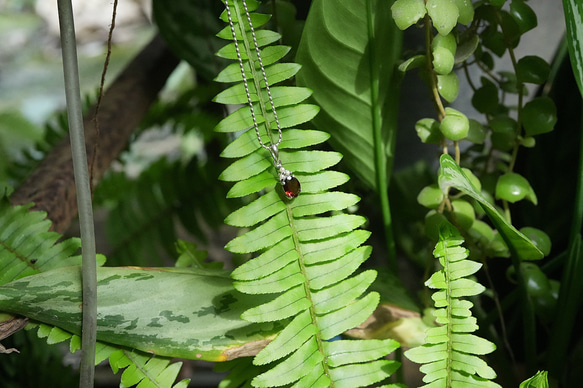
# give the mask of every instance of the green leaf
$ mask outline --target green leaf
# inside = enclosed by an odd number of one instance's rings
[[[299,71],[300,66],[296,64],[284,63],[277,63],[265,68],[265,73],[268,78],[270,86],[288,79],[294,76]],[[244,84],[239,83],[218,94],[212,101],[224,104],[246,104],[248,101]],[[278,102],[275,98],[281,99],[280,94],[287,99],[292,99],[297,103],[302,101],[306,98],[301,95],[294,99],[294,94],[287,90],[279,91],[275,87],[272,91],[275,95],[271,94],[274,98],[274,105],[278,107],[285,104]],[[248,88],[254,102],[259,100],[255,87],[253,83],[249,83]],[[259,82],[264,84],[264,80]],[[298,89],[298,91],[306,89]]]
[[[312,339],[305,342],[295,353],[272,369],[256,377],[253,381],[253,385],[257,387],[267,387],[279,386],[291,383],[306,375],[312,370],[322,361],[324,356],[318,351],[317,342]]]
[[[553,100],[547,97],[537,97],[523,106],[521,113],[520,118],[524,126],[525,131],[528,136],[534,136],[552,131],[557,121],[557,112]]]
[[[258,146],[250,108],[239,109],[218,124],[216,130],[220,132],[243,132],[223,153],[223,157],[238,158],[220,175],[223,180],[236,182],[227,196],[243,196],[262,191],[257,198],[227,217],[227,224],[252,228],[230,241],[225,247],[232,252],[259,255],[232,271],[235,288],[256,298],[264,294],[273,294],[268,301],[259,299],[241,314],[242,319],[283,328],[278,336],[257,355],[252,366],[240,371],[245,377],[224,385],[251,384],[258,387],[268,387],[280,385],[326,387],[333,383],[329,377],[332,370],[338,369],[338,377],[349,365],[327,366],[324,341],[358,325],[371,315],[378,303],[378,293],[364,294],[376,275],[372,270],[350,277],[370,254],[371,248],[361,245],[371,236],[369,232],[356,229],[365,223],[365,218],[343,212],[360,200],[356,195],[327,191],[347,181],[347,175],[331,171],[322,171],[337,164],[343,156],[339,153],[300,149],[324,142],[330,136],[324,132],[294,129],[282,131],[280,144],[275,121],[266,91],[255,92],[256,88],[263,88],[262,77],[246,27],[234,22],[241,41],[239,46],[244,55],[244,67],[250,74],[249,94],[252,100],[259,134],[266,145],[277,144],[278,152],[274,155]],[[275,87],[272,96],[277,109],[277,117],[282,128],[294,126],[314,118],[319,107],[301,103],[310,94],[306,88]],[[278,180],[273,158],[287,169],[302,183],[302,194],[291,200],[285,198]],[[363,342],[360,347],[351,349],[353,361],[374,362],[395,348],[376,348],[374,343]],[[216,98],[223,103],[244,102],[247,98],[244,86],[240,82]],[[272,64],[271,69],[281,69],[280,75],[271,72],[267,75],[269,84],[294,74],[297,65]],[[236,66],[230,66],[218,79],[222,81],[238,81]],[[235,14],[243,13],[241,2],[234,0],[231,7]],[[356,379],[363,385],[374,379],[360,374]],[[233,48],[229,45],[220,54],[233,57]],[[378,376],[383,378],[391,374],[384,370]]]
[[[499,177],[496,184],[495,195],[497,199],[502,199],[514,203],[523,199],[526,199],[530,201],[535,205],[537,204],[537,197],[528,181],[519,174],[511,172]]]
[[[430,0],[426,2],[427,13],[431,18],[434,26],[441,35],[446,35],[450,33],[452,29],[456,26],[459,15],[459,10],[455,3],[451,0]]]
[[[298,84],[308,86],[314,91],[313,99],[323,110],[313,121],[317,128],[328,131],[332,136],[330,141],[334,148],[344,154],[347,165],[370,187],[375,188],[377,184],[377,172],[389,177],[392,162],[399,92],[393,70],[399,60],[401,43],[400,34],[392,20],[390,8],[384,2],[376,0],[370,2],[363,0],[324,0],[313,3],[305,25],[296,59],[303,66],[297,77]]]
[[[391,7],[392,16],[399,29],[404,30],[416,23],[425,16],[426,12],[425,4],[423,0],[396,0]]]
[[[536,14],[524,1],[520,0],[513,0],[510,5],[510,13],[513,18],[519,26],[520,31],[521,35],[537,26],[537,18]]]
[[[349,340],[341,340],[324,343],[328,357],[328,364],[333,367],[354,363],[366,362],[375,360],[382,356],[389,349],[395,350],[400,346],[394,339],[388,339],[384,340],[359,341]]]
[[[98,341],[154,353],[158,356],[176,357],[219,361],[227,359],[229,353],[251,341],[263,339],[275,332],[278,328],[251,324],[238,318],[243,311],[258,301],[256,297],[248,297],[234,290],[227,272],[222,270],[157,268],[136,268],[98,268],[98,292],[99,296],[97,330]],[[50,329],[46,334],[52,338],[62,338],[59,330],[52,334],[52,326],[71,333],[80,334],[81,320],[81,287],[80,266],[60,268],[15,280],[0,287],[0,311],[16,313],[47,324]]]
[[[293,349],[297,349],[310,338],[317,334],[318,328],[313,324],[308,309],[295,317],[279,334],[275,339],[271,342],[255,357],[253,362],[257,365],[262,365],[279,359],[291,353]]]
[[[576,81],[578,85],[580,93],[583,95],[583,17],[583,4],[576,0],[563,0],[563,5],[567,35],[568,51]]]
[[[472,280],[464,277],[472,275],[480,268],[482,264],[467,260],[468,250],[460,246],[464,241],[456,228],[445,220],[439,228],[439,239],[433,254],[439,261],[443,268],[433,274],[426,283],[429,287],[441,289],[432,295],[436,307],[440,307],[433,311],[437,323],[443,325],[426,329],[425,344],[409,350],[404,353],[411,361],[423,364],[419,370],[425,374],[423,380],[427,387],[438,387],[447,386],[452,382],[459,381],[461,386],[477,386],[500,387],[487,379],[496,378],[495,372],[478,355],[489,354],[495,350],[495,345],[489,341],[469,333],[479,330],[475,318],[471,316],[470,309],[472,303],[458,298],[478,294],[486,290],[483,286]]]
[[[278,297],[272,301],[256,307],[249,309],[242,314],[242,318],[251,322],[267,322],[281,320],[296,315],[310,306],[310,301],[306,297],[305,291],[302,286],[296,286]]]
[[[545,60],[537,56],[525,56],[518,61],[516,69],[517,82],[522,82],[538,84],[543,84],[548,78],[550,71],[550,66]]]
[[[295,226],[298,232],[298,237],[301,242],[324,239],[330,237],[346,232],[350,231],[357,228],[365,223],[366,219],[360,216],[347,214],[340,214],[332,217],[322,217],[301,219],[295,220]]]
[[[538,371],[534,376],[524,381],[520,384],[519,388],[548,388],[549,386],[548,380],[547,373],[546,371]]]
[[[379,360],[362,364],[355,364],[345,365],[337,368],[331,369],[330,373],[331,377],[335,383],[335,387],[344,388],[365,387],[386,379],[399,368],[400,363],[390,360]]]
[[[479,192],[475,188],[470,181],[461,170],[461,169],[449,155],[442,155],[440,159],[441,166],[438,179],[440,187],[445,191],[447,187],[454,187],[478,201],[496,228],[510,248],[521,260],[537,260],[543,257],[542,252],[525,236],[510,224],[502,214]]]

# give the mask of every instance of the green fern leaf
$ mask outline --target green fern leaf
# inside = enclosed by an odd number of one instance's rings
[[[0,286],[17,279],[64,266],[78,265],[82,262],[80,256],[73,256],[80,247],[80,240],[76,238],[69,239],[56,243],[62,237],[59,233],[49,231],[51,223],[43,212],[29,211],[31,205],[11,207],[7,198],[0,198],[0,205],[0,250]]]
[[[200,225],[199,218],[204,220],[207,225],[215,227],[222,224],[223,218],[228,211],[220,199],[224,194],[220,187],[214,185],[213,166],[202,167],[195,157],[186,166],[179,162],[170,162],[163,158],[151,165],[135,179],[131,179],[122,173],[108,175],[97,190],[97,194],[110,199],[105,205],[110,208],[107,221],[107,236],[113,250],[108,258],[112,265],[123,265],[160,266],[164,264],[160,257],[175,255],[176,230],[177,219],[189,233],[204,241],[206,237]],[[120,190],[125,195],[119,196]]]
[[[479,387],[500,387],[490,380],[496,377],[495,371],[477,356],[489,354],[495,350],[495,345],[489,341],[470,333],[478,329],[475,318],[471,316],[470,308],[474,305],[470,302],[458,298],[477,295],[486,290],[482,285],[466,277],[474,274],[481,268],[481,264],[467,260],[468,251],[460,245],[465,241],[453,225],[445,222],[440,226],[439,240],[433,253],[443,268],[432,275],[425,283],[429,288],[438,290],[432,296],[436,308],[434,315],[439,326],[427,330],[424,345],[408,350],[405,354],[411,361],[422,364],[420,371],[426,374],[423,380],[427,384],[423,387],[453,387],[457,384],[468,384]]]
[[[296,387],[365,386],[384,380],[399,366],[396,361],[380,360],[399,345],[393,341],[327,341],[361,323],[370,316],[378,304],[379,294],[365,292],[376,277],[376,271],[365,271],[353,277],[360,264],[370,256],[371,247],[361,245],[371,236],[369,232],[358,229],[366,220],[362,217],[344,212],[360,200],[357,196],[337,191],[328,191],[347,181],[347,175],[326,170],[338,163],[343,156],[336,152],[301,149],[322,143],[330,137],[325,132],[290,128],[310,120],[318,113],[319,107],[302,103],[310,94],[306,88],[272,86],[295,75],[299,69],[297,65],[275,63],[281,56],[266,62],[264,58],[274,52],[281,54],[288,52],[287,48],[266,46],[277,34],[255,31],[262,48],[261,52],[280,125],[283,130],[279,155],[284,165],[301,181],[302,194],[290,201],[283,194],[270,153],[259,145],[248,105],[238,109],[219,123],[215,131],[230,133],[243,131],[222,153],[223,157],[236,159],[221,175],[220,179],[235,183],[228,196],[241,197],[262,191],[261,195],[227,217],[226,224],[248,229],[227,244],[226,249],[235,253],[256,253],[257,257],[235,269],[231,275],[238,290],[252,295],[271,294],[272,300],[246,310],[241,317],[252,322],[286,322],[284,330],[254,358],[253,365],[271,368],[265,372],[257,372],[251,383],[254,387],[270,387],[288,385]],[[279,136],[253,46],[249,25],[240,0],[230,0],[229,4],[249,84],[249,88],[260,136],[267,145]],[[241,74],[236,71],[239,64],[235,62],[218,75],[216,81],[239,82],[216,97],[215,102],[246,104],[246,99]],[[216,55],[236,59],[235,44],[230,43]],[[233,39],[224,29],[219,35],[227,39]],[[248,1],[248,9],[256,8],[256,3]],[[221,19],[227,20],[225,11]]]

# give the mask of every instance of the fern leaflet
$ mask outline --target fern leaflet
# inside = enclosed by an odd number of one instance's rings
[[[0,201],[0,269],[0,286],[7,285],[15,280],[65,267],[74,268],[80,264],[80,256],[74,256],[80,246],[79,238],[72,238],[56,243],[62,237],[59,233],[49,231],[51,224],[44,212],[29,211],[30,205],[11,207],[7,199],[3,197]],[[145,353],[97,341],[96,354],[96,364],[108,358],[112,368],[116,373],[121,368],[127,368],[122,375],[122,384],[127,387],[140,383],[140,387],[158,388],[163,387],[172,387],[180,369],[181,363],[170,364],[170,358],[158,357]],[[73,353],[80,349],[81,344],[80,337],[56,326],[30,321],[26,328],[28,330],[38,327],[37,335],[41,338],[46,338],[48,344],[56,344],[70,339],[70,351]],[[0,290],[0,299],[7,298],[7,287]],[[183,388],[187,386],[188,380],[177,383],[174,387]],[[21,306],[30,303],[30,299],[20,301]],[[53,293],[53,305],[57,295]],[[10,308],[17,308],[14,302]],[[54,288],[47,287],[55,292]]]
[[[254,130],[250,108],[245,106],[235,111],[217,125],[216,131],[233,133],[243,131],[222,153],[223,157],[236,159],[221,175],[221,180],[236,182],[229,192],[228,197],[242,197],[262,191],[262,195],[228,216],[225,222],[231,225],[251,229],[228,243],[226,249],[234,253],[257,253],[258,256],[234,270],[232,276],[239,291],[250,294],[275,294],[272,300],[245,311],[241,317],[252,322],[273,322],[289,320],[287,327],[253,359],[253,364],[271,368],[253,378],[251,384],[257,388],[290,385],[297,387],[359,387],[373,384],[390,376],[399,366],[398,362],[380,359],[399,346],[394,340],[328,341],[365,320],[376,308],[380,297],[374,292],[363,295],[376,276],[376,271],[366,271],[351,277],[358,266],[371,255],[371,247],[362,245],[371,234],[358,228],[366,221],[361,217],[343,212],[360,200],[356,195],[328,190],[347,182],[347,176],[327,169],[337,164],[342,157],[340,153],[301,149],[324,142],[329,136],[324,132],[292,128],[313,119],[320,108],[303,102],[311,93],[310,89],[290,86],[271,86],[294,76],[300,70],[297,64],[275,63],[287,54],[289,46],[266,46],[280,39],[279,34],[265,30],[255,30],[280,125],[284,130],[279,149],[282,162],[302,183],[302,195],[290,201],[283,193],[269,152],[260,146]],[[267,94],[253,44],[249,25],[240,0],[230,0],[229,4],[247,76],[252,82],[249,87],[262,140],[276,139],[278,135],[273,114],[270,109]],[[247,104],[247,99],[238,63],[232,63],[217,76],[219,82],[239,82],[217,95],[214,101],[226,104]],[[234,42],[229,43],[216,54],[232,60],[237,58]],[[251,18],[255,29],[270,20],[268,15],[252,13]],[[225,39],[234,39],[228,26],[217,35]],[[260,3],[250,0],[246,3],[250,12],[256,10]],[[227,15],[225,11],[220,17],[227,22]]]
[[[432,295],[436,309],[434,313],[437,322],[440,326],[428,329],[426,333],[426,344],[409,350],[405,354],[411,361],[423,364],[419,369],[425,374],[423,381],[427,383],[424,387],[443,387],[468,386],[494,388],[500,386],[490,380],[496,377],[494,370],[482,359],[478,356],[488,354],[495,350],[495,345],[489,341],[470,333],[478,329],[475,318],[471,315],[470,308],[474,305],[469,301],[461,298],[480,294],[485,290],[484,286],[466,277],[478,272],[482,265],[474,261],[466,260],[469,251],[461,246],[464,241],[459,232],[453,225],[446,221],[440,225],[439,240],[433,253],[443,268],[432,275],[424,284],[430,288],[439,290]]]

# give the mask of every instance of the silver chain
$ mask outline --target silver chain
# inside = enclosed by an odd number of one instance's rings
[[[271,92],[262,60],[255,32],[247,5],[245,0],[242,0],[242,2],[249,25],[258,61],[265,85],[266,90],[277,127],[278,133],[278,141],[274,144],[268,146],[262,141],[249,89],[248,82],[245,72],[243,61],[241,55],[233,21],[229,5],[228,4],[228,0],[225,0],[225,5],[235,47],[236,52],[240,67],[246,94],[248,103],[250,109],[254,127],[258,140],[261,146],[269,151],[272,155],[276,164],[280,162],[278,154],[278,147],[282,140],[282,132]],[[260,90],[255,92],[259,95]],[[269,131],[271,128],[265,128]],[[251,65],[251,61],[249,61],[250,67]]]
[[[282,140],[282,131],[267,78],[255,32],[248,8],[245,0],[241,0],[246,15],[253,41],[254,47],[271,107],[277,127],[278,133],[278,142],[267,145],[262,141],[258,124],[249,89],[248,81],[245,70],[237,38],[231,11],[227,0],[224,0],[225,6],[238,60],[240,67],[248,104],[250,109],[254,127],[260,146],[269,151],[273,159],[281,184],[283,185],[286,196],[291,199],[295,197],[300,193],[301,189],[299,182],[292,173],[284,168],[279,157],[279,146]],[[261,92],[260,81],[256,85],[256,93],[259,98]],[[265,125],[268,136],[270,136],[271,126]],[[249,58],[249,63],[250,69],[252,64],[251,58]],[[239,23],[241,23],[240,16],[238,14]]]

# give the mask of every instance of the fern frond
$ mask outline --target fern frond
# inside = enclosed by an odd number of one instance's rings
[[[0,286],[14,280],[56,268],[81,264],[81,256],[72,256],[80,249],[80,240],[76,238],[69,239],[56,243],[62,237],[59,233],[49,231],[51,224],[50,220],[46,219],[46,212],[28,211],[32,205],[12,207],[7,198],[0,198]]]
[[[191,234],[204,241],[206,237],[200,225],[203,219],[206,226],[215,227],[222,224],[223,216],[228,213],[222,200],[224,193],[221,188],[214,184],[214,166],[201,166],[195,157],[186,166],[178,162],[170,162],[162,158],[143,171],[137,179],[131,179],[122,173],[110,174],[98,188],[97,194],[108,201],[103,203],[111,208],[107,221],[107,237],[114,251],[109,256],[110,263],[121,265],[163,265],[162,257],[172,257],[175,252],[174,244],[176,240],[176,227],[177,221]]]
[[[140,388],[144,387],[155,388],[167,387],[178,388],[186,388],[190,380],[186,379],[174,384],[183,362],[178,362],[170,364],[171,358],[161,357],[131,349],[115,347],[99,341],[96,345],[96,366],[108,358],[113,373],[117,374],[120,369],[125,369],[121,376],[121,386],[130,387],[139,384]],[[39,338],[45,338],[49,345],[57,344],[69,340],[69,349],[72,354],[81,348],[81,341],[79,336],[68,332],[57,327],[39,323],[33,322],[25,329],[30,330],[37,328],[37,334]]]
[[[283,133],[279,154],[284,166],[295,174],[302,186],[302,192],[296,199],[288,200],[283,193],[270,153],[259,145],[248,105],[238,109],[218,124],[216,131],[229,133],[244,132],[221,153],[223,157],[237,159],[219,176],[223,180],[235,183],[228,196],[241,197],[261,192],[260,196],[227,217],[225,222],[248,230],[228,243],[226,249],[235,253],[255,253],[259,255],[233,271],[234,285],[239,291],[253,295],[270,294],[273,300],[248,309],[241,317],[252,322],[277,322],[290,320],[276,338],[255,357],[253,364],[271,368],[252,379],[252,385],[256,387],[291,385],[295,387],[362,387],[384,380],[400,365],[396,361],[379,360],[399,346],[395,341],[328,341],[362,322],[372,314],[379,301],[379,295],[374,292],[364,294],[377,275],[375,271],[368,271],[352,276],[361,263],[371,255],[371,248],[363,245],[371,233],[358,229],[365,222],[362,217],[345,213],[346,209],[358,203],[358,196],[337,191],[328,191],[348,181],[346,175],[326,170],[339,162],[343,156],[337,152],[302,149],[325,142],[329,136],[325,132],[292,128],[310,120],[318,113],[319,107],[302,102],[312,93],[308,89],[289,86],[272,86],[293,76],[300,70],[298,65],[277,63],[290,49],[283,46],[264,46],[279,39],[279,35],[271,31],[255,30],[278,118]],[[260,134],[265,143],[278,138],[278,134],[250,33],[250,28],[240,0],[230,0],[229,4],[247,76]],[[239,65],[235,63],[227,67],[216,79],[223,82],[239,82],[216,96],[215,101],[227,104],[246,104],[247,100]],[[237,59],[234,43],[229,43],[216,55],[232,59]],[[250,14],[255,27],[269,19],[266,15]],[[229,25],[217,36],[233,40]],[[259,2],[248,0],[247,5],[250,11],[257,9]],[[227,22],[226,12],[220,17]]]
[[[72,353],[80,349],[81,344],[80,337],[71,331],[80,332],[80,315],[81,295],[79,266],[81,261],[79,256],[73,256],[81,246],[78,238],[72,238],[56,243],[62,236],[55,232],[48,232],[51,224],[44,212],[29,211],[30,205],[11,207],[7,199],[0,200],[0,279],[0,300],[5,304],[0,310],[38,319],[44,315],[53,316],[44,323],[33,321],[27,325],[27,330],[38,327],[37,335],[41,338],[45,338],[50,346],[70,339],[70,349]],[[98,342],[96,350],[96,364],[109,358],[112,368],[116,373],[119,368],[127,368],[122,375],[122,383],[129,387],[140,382],[140,387],[172,387],[180,368],[180,363],[170,364],[170,358],[153,358],[153,355]],[[44,277],[54,283],[44,285],[35,283],[40,289],[44,288],[45,296],[39,297],[29,285],[28,279],[40,280]],[[174,386],[178,388],[186,387],[188,381],[183,381]],[[57,270],[59,274],[68,274],[74,277],[63,278],[55,275]],[[43,309],[37,303],[40,299],[48,302]],[[63,308],[65,312],[54,309],[55,305]],[[112,359],[119,351],[123,354]]]
[[[466,278],[481,269],[482,264],[468,260],[468,250],[461,246],[464,241],[457,229],[446,221],[440,226],[439,240],[433,253],[443,268],[432,275],[425,284],[430,288],[439,290],[432,295],[436,308],[434,315],[439,326],[427,330],[424,345],[408,350],[405,354],[411,361],[423,364],[420,369],[425,375],[423,381],[428,384],[423,387],[450,387],[466,384],[478,387],[500,387],[490,380],[496,377],[494,370],[479,356],[491,353],[495,350],[495,345],[489,341],[470,333],[478,329],[476,320],[471,314],[472,302],[460,298],[481,294],[486,289],[476,281]]]

